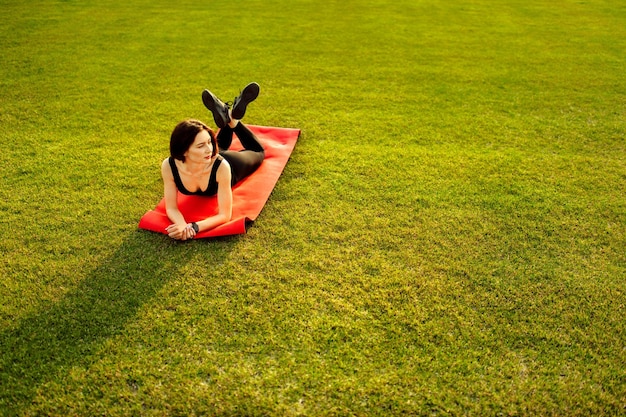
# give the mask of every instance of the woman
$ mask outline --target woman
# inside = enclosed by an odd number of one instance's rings
[[[214,120],[220,129],[216,137],[214,131],[200,121],[191,119],[179,123],[172,132],[170,143],[170,157],[163,161],[161,169],[164,186],[166,213],[173,223],[165,229],[171,238],[181,240],[191,239],[201,231],[211,229],[229,221],[232,215],[232,186],[255,171],[261,164],[265,156],[264,149],[256,137],[240,120],[244,115],[248,104],[257,98],[260,89],[258,84],[252,83],[246,86],[235,100],[232,106],[225,104],[209,91],[204,89],[202,96],[204,105],[213,113]],[[177,206],[177,191],[184,194],[210,196],[217,195],[218,213],[201,221],[188,223]],[[231,144],[233,132],[236,133],[244,149],[237,152],[228,150]]]

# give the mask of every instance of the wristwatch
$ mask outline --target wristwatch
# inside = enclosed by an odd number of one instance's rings
[[[191,226],[195,233],[198,233],[199,231],[199,227],[197,223],[192,221]]]

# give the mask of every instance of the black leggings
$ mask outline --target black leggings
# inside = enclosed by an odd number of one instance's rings
[[[261,164],[265,156],[265,152],[257,137],[243,124],[240,121],[234,129],[227,125],[220,129],[217,135],[217,141],[220,154],[227,160],[231,167],[232,177],[231,184],[234,185],[255,171]],[[240,151],[230,151],[227,149],[231,146],[233,132],[236,133],[244,149]]]

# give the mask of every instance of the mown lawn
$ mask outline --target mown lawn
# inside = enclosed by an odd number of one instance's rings
[[[626,4],[601,0],[472,0],[222,1],[0,1],[0,31],[0,219],[0,409],[4,415],[186,415],[383,415],[618,415],[626,413],[626,141]],[[193,116],[214,124],[199,97],[205,87],[230,101],[248,81],[260,82],[262,93],[246,114],[247,123],[302,129],[298,146],[260,217],[244,236],[182,243],[136,228],[140,217],[162,198],[159,163],[168,153],[169,135],[176,122]]]

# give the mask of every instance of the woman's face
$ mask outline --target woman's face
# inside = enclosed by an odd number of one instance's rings
[[[186,161],[197,163],[210,162],[213,152],[213,147],[210,134],[205,130],[201,130],[195,137],[194,141],[184,155]]]

